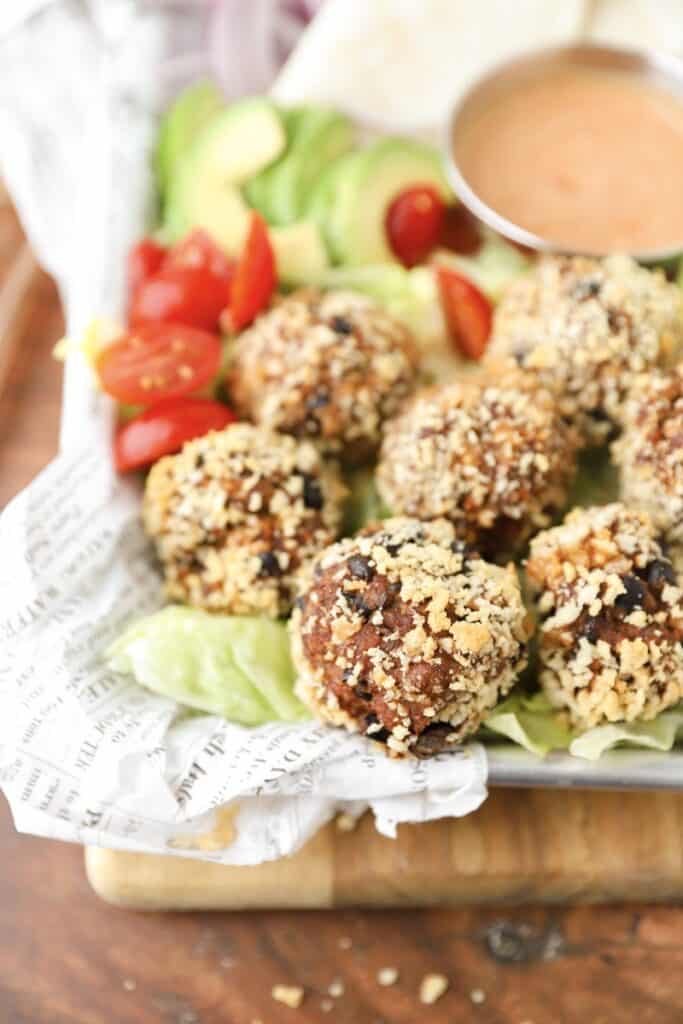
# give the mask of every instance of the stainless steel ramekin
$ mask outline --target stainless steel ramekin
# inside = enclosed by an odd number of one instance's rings
[[[459,198],[476,218],[509,240],[539,251],[575,253],[579,251],[562,247],[556,243],[526,230],[490,207],[480,198],[463,175],[458,163],[458,134],[466,120],[521,78],[531,73],[536,74],[574,66],[635,73],[683,98],[683,60],[655,50],[637,51],[602,45],[579,44],[545,49],[525,54],[496,66],[476,81],[459,99],[449,120],[446,153],[447,170],[451,185]],[[636,251],[630,254],[642,262],[662,262],[679,256],[683,251],[683,238],[679,244],[658,250]],[[585,254],[598,256],[606,253],[581,251]],[[637,126],[634,126],[635,142],[637,146]],[[672,167],[672,174],[680,173],[679,169]]]

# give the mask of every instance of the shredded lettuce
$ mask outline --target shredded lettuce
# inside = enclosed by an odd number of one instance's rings
[[[539,757],[545,756],[552,749],[567,749],[572,741],[572,734],[552,707],[543,692],[530,695],[516,693],[512,695],[502,702],[489,714],[484,723],[484,729],[503,736]]]
[[[272,720],[293,721],[308,717],[304,707],[293,694],[294,671],[290,655],[288,632],[285,623],[254,617],[234,617],[210,614],[201,610],[176,606],[169,606],[133,624],[111,645],[106,654],[109,665],[116,672],[133,676],[137,682],[159,694],[173,698],[194,709],[219,715],[243,725],[258,725]]]
[[[603,753],[622,744],[662,751],[670,751],[678,738],[683,740],[683,705],[679,705],[675,708],[661,713],[652,721],[638,721],[630,723],[617,723],[598,726],[586,731],[572,740],[569,750],[572,755],[596,761]]]

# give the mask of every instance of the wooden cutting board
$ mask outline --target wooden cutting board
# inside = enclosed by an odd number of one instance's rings
[[[463,819],[400,827],[397,841],[379,836],[369,814],[350,833],[330,824],[293,857],[257,867],[235,868],[175,857],[124,853],[92,848],[86,850],[86,867],[91,885],[104,900],[117,905],[141,909],[208,909],[370,907],[457,905],[480,903],[660,901],[683,900],[683,793],[495,789],[478,812]]]

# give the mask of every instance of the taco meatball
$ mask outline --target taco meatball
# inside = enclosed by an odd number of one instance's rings
[[[557,389],[563,413],[576,421],[589,443],[602,443],[614,430],[635,374],[670,363],[682,347],[681,290],[667,281],[661,271],[647,270],[625,255],[614,255],[601,260],[585,257],[547,257],[540,260],[533,272],[516,280],[502,297],[495,314],[490,357],[512,356],[522,367],[535,373],[544,385]]]
[[[383,420],[394,413],[414,387],[417,361],[413,342],[406,328],[364,296],[346,292],[301,292],[284,299],[236,339],[228,385],[234,404],[243,416],[265,426],[315,442],[322,451],[354,465],[370,460],[379,445]]]
[[[683,699],[683,597],[672,564],[656,538],[652,522],[645,513],[633,511],[616,502],[606,506],[574,510],[561,525],[540,534],[532,541],[526,575],[537,592],[539,612],[543,619],[540,634],[541,685],[553,705],[568,712],[574,726],[583,729],[610,722],[650,719]]]
[[[418,393],[386,428],[377,475],[378,488],[384,501],[393,512],[427,520],[442,517],[451,520],[458,536],[477,547],[487,557],[504,558],[521,547],[530,535],[549,524],[554,514],[563,508],[574,472],[578,435],[560,416],[555,398],[548,390],[537,387],[534,378],[515,371],[497,380],[484,375]]]
[[[612,449],[613,456],[620,470],[620,493],[625,503],[649,513],[656,529],[675,554],[678,562],[683,561],[683,429],[683,363],[670,372],[644,375],[636,382],[626,407],[623,433]]]
[[[527,619],[515,571],[488,564],[457,538],[452,524],[444,520],[427,523],[395,517],[326,549],[309,567],[292,619],[294,657],[299,671],[298,694],[320,720],[362,733],[384,745],[390,757],[425,756],[446,748],[476,731],[485,715],[511,687],[526,661]]]
[[[264,614],[274,617],[288,613],[292,601],[295,575],[302,565],[334,539],[339,525],[341,501],[345,492],[334,468],[324,465],[314,445],[247,424],[237,424],[185,444],[181,453],[161,459],[148,474],[142,514],[147,532],[154,540],[164,570],[168,598],[208,610],[236,614]]]

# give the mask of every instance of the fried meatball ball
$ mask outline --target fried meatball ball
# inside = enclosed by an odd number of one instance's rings
[[[683,551],[683,362],[670,372],[642,375],[635,384],[625,408],[623,435],[613,446],[612,454],[620,470],[620,493],[624,502],[649,513],[656,529],[668,544],[677,550],[679,562]]]
[[[299,673],[297,693],[319,719],[361,733],[385,745],[390,757],[425,756],[439,751],[475,732],[486,714],[511,687],[524,665],[528,624],[515,571],[490,565],[457,539],[452,525],[444,520],[426,523],[407,518],[394,518],[367,529],[354,538],[345,539],[325,550],[312,564],[292,619],[293,649]]]
[[[575,419],[589,443],[602,443],[614,429],[634,375],[657,366],[669,364],[680,349],[682,336],[680,288],[667,282],[662,272],[647,270],[625,255],[614,255],[601,260],[585,257],[543,257],[533,271],[512,284],[497,307],[489,354],[493,359],[505,355],[514,357],[520,365],[536,373],[546,386],[557,388],[564,414]]]
[[[417,363],[416,350],[408,330],[364,296],[345,292],[307,293],[292,294],[258,319],[252,327],[236,339],[228,386],[234,403],[242,416],[261,424],[316,443],[325,454],[337,456],[350,464],[360,464],[371,458],[379,446],[382,422],[396,411],[404,398],[414,389]]]
[[[554,514],[563,508],[574,472],[578,435],[559,415],[556,399],[549,391],[537,387],[534,378],[515,371],[497,380],[484,375],[418,393],[386,428],[376,480],[381,497],[393,512],[427,520],[442,517],[451,520],[459,537],[473,544],[487,557],[504,558],[524,544],[532,533],[549,524]]]
[[[180,454],[165,457],[154,465],[147,478],[142,515],[147,532],[154,540],[164,569],[168,598],[212,611],[239,614],[264,614],[274,617],[288,613],[291,606],[296,570],[335,538],[340,520],[341,501],[345,491],[334,468],[325,465],[314,445],[247,424],[236,424],[185,444]]]
[[[609,722],[649,719],[683,699],[683,596],[672,565],[655,536],[652,522],[645,513],[633,511],[618,503],[573,511],[560,526],[540,534],[532,541],[526,576],[538,592],[538,611],[544,619],[540,632],[541,685],[554,707],[567,710],[573,724],[581,730]]]

